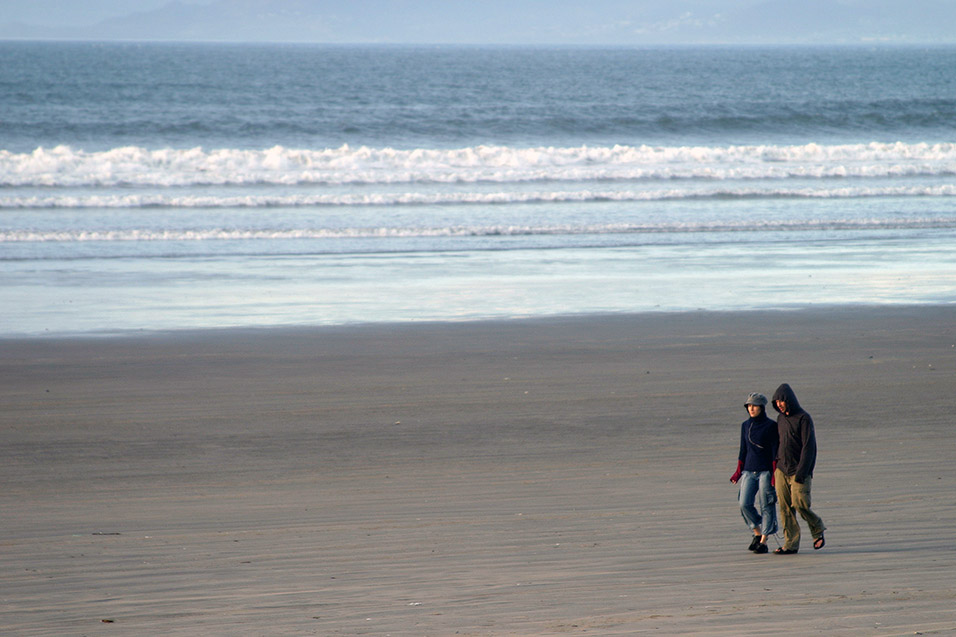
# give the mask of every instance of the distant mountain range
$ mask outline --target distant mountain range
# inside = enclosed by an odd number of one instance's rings
[[[135,40],[245,42],[531,44],[630,45],[723,43],[728,44],[839,44],[882,43],[905,44],[956,43],[956,3],[952,0],[703,0],[595,0],[587,2],[563,0],[267,0],[221,0],[201,5],[172,2],[152,11],[136,12],[83,26],[56,27],[0,22],[0,39]]]

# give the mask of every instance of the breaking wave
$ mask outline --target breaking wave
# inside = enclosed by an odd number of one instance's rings
[[[401,184],[514,183],[545,181],[660,180],[735,180],[861,178],[956,175],[956,143],[883,143],[826,145],[812,144],[788,146],[768,145],[708,147],[678,146],[533,147],[479,146],[455,149],[401,149],[342,146],[338,148],[314,150],[275,147],[263,150],[221,149],[149,149],[138,147],[122,147],[100,152],[88,152],[67,146],[39,148],[29,153],[0,152],[0,187],[188,187],[192,186]]]

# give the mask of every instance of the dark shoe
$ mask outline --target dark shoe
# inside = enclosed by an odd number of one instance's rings
[[[782,547],[778,547],[773,553],[779,555],[786,555],[795,554],[798,552],[797,549],[786,549]]]
[[[754,537],[748,548],[748,550],[752,551],[756,550],[757,547],[760,543],[760,536],[754,536]]]
[[[768,553],[769,550],[766,544],[760,543],[759,542],[757,546],[754,550],[754,554],[763,554]]]
[[[825,539],[823,535],[822,535],[814,541],[813,546],[814,550],[818,550],[824,548],[825,544],[826,544]]]

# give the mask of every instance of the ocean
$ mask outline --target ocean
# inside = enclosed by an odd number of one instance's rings
[[[573,48],[254,45],[0,42],[0,336],[91,335],[201,328],[446,321],[612,313],[787,309],[832,305],[953,304],[956,298],[956,48]]]

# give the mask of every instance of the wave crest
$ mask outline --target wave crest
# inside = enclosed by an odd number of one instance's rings
[[[314,150],[277,147],[261,150],[231,149],[149,149],[131,146],[90,153],[67,146],[39,148],[30,153],[0,152],[0,187],[103,187],[136,186],[181,187],[191,186],[396,184],[401,183],[449,183],[623,180],[709,179],[715,180],[956,175],[956,143],[875,143],[865,144],[833,145],[810,144],[789,146],[768,145],[708,147],[702,146],[513,147],[488,145],[454,149],[400,149],[343,146],[339,148]]]

